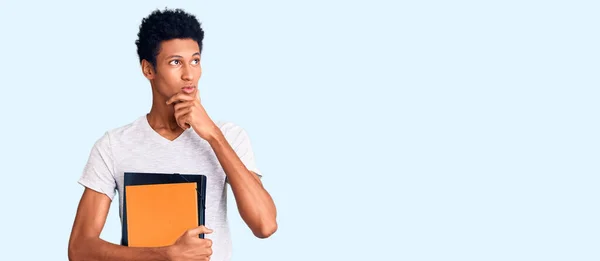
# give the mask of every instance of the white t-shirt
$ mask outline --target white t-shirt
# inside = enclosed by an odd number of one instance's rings
[[[127,125],[107,131],[93,146],[88,161],[78,182],[82,185],[93,190],[106,194],[112,200],[118,190],[121,222],[122,223],[123,204],[124,172],[176,173],[202,174],[207,176],[206,195],[205,225],[214,232],[205,236],[213,241],[211,260],[218,261],[230,260],[232,248],[227,216],[227,189],[226,175],[214,152],[206,140],[199,137],[193,129],[189,128],[173,141],[166,139],[152,129],[145,115]],[[255,164],[254,156],[248,135],[242,128],[230,122],[215,122],[222,132],[229,143],[248,169],[262,176]]]

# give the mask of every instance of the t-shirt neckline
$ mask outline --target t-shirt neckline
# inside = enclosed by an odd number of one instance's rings
[[[184,138],[184,136],[193,128],[189,128],[185,130],[178,136],[174,139],[170,140],[164,137],[154,130],[151,126],[147,118],[148,114],[144,114],[140,119],[144,128],[148,133],[149,131],[149,136],[155,141],[161,144],[166,145],[172,144]]]

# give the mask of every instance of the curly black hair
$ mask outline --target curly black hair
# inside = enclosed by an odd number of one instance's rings
[[[202,41],[204,37],[204,32],[199,22],[194,15],[188,13],[181,9],[166,9],[163,11],[157,9],[144,19],[139,27],[138,38],[135,42],[140,63],[145,59],[155,67],[156,65],[156,58],[159,52],[161,42],[173,39],[190,39],[195,40],[198,44],[201,53],[202,49]]]

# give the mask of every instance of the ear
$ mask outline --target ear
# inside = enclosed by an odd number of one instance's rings
[[[144,59],[143,61],[142,59],[141,65],[142,71],[145,77],[149,80],[153,80],[155,76],[155,71],[151,63]]]

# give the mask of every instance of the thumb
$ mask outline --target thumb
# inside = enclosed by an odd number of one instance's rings
[[[209,234],[213,232],[213,230],[209,229],[204,226],[201,226],[188,230],[188,235],[191,236],[196,236],[200,234]]]

